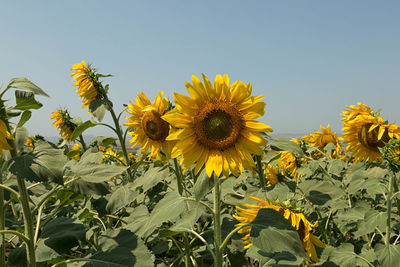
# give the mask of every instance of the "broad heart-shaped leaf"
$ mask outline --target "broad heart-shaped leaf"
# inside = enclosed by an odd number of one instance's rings
[[[17,128],[21,127],[31,118],[32,112],[28,110],[25,110],[22,114],[19,121],[17,125]]]
[[[100,123],[103,119],[106,111],[109,104],[106,100],[100,99],[99,99],[91,102],[89,106],[89,112],[94,115],[93,116],[97,118]]]
[[[155,186],[159,183],[166,179],[167,177],[171,175],[171,173],[170,173],[167,165],[165,165],[161,167],[151,167],[141,176],[137,178],[134,182],[131,188],[135,188],[142,187],[143,191],[144,192],[148,192],[147,191]]]
[[[256,247],[252,246],[247,251],[245,255],[253,259],[255,259],[261,264],[258,266],[268,267],[266,266],[281,267],[298,267],[303,262],[303,258],[294,255],[287,251],[279,252],[270,252],[261,250]]]
[[[162,223],[170,221],[175,221],[182,213],[186,211],[186,205],[183,197],[181,197],[178,193],[174,191],[170,191],[159,201],[151,213],[149,218],[146,223],[137,233],[140,237],[141,236],[147,237],[148,236],[159,227]]]
[[[364,216],[364,220],[359,221],[357,229],[354,233],[354,237],[357,238],[363,235],[374,232],[377,227],[381,232],[385,232],[385,228],[387,221],[387,213],[385,212],[380,212],[376,210],[372,209],[368,211],[367,211]]]
[[[102,156],[101,152],[94,153],[91,151],[86,151],[79,162],[73,161],[69,161],[65,168],[67,174],[71,176],[80,177],[84,181],[94,183],[98,183],[103,182],[111,178],[124,172],[128,167],[126,166],[120,166],[105,164],[99,164]]]
[[[298,186],[308,199],[313,203],[319,205],[323,205],[328,204],[333,201],[340,198],[345,195],[345,192],[338,186],[329,181],[325,180],[320,181],[315,179],[311,180],[307,180],[301,181]]]
[[[276,151],[289,151],[297,154],[301,156],[304,154],[302,150],[299,146],[299,145],[294,142],[289,140],[285,138],[274,138],[270,145],[271,149],[275,150]]]
[[[379,263],[380,263],[382,267],[386,267],[399,266],[400,258],[400,245],[389,245],[388,247],[382,244],[378,244],[376,247],[375,251],[378,256]]]
[[[132,190],[129,186],[125,185],[126,186],[121,186],[116,189],[111,195],[107,204],[106,209],[108,213],[112,214],[119,210],[120,209],[133,202],[138,193],[137,192]]]
[[[9,169],[11,173],[18,177],[31,181],[37,182],[50,180],[59,184],[63,184],[63,167],[67,159],[62,150],[54,148],[48,143],[44,141],[37,141],[34,151],[31,153],[21,155],[14,158]]]
[[[264,208],[259,210],[258,214],[251,224],[251,229],[250,238],[255,248],[264,252],[273,253],[280,253],[278,254],[274,254],[274,258],[279,256],[279,254],[288,252],[296,257],[306,258],[307,256],[300,240],[297,232],[287,219],[286,219],[278,212],[272,209]]]
[[[49,97],[44,91],[29,80],[26,78],[22,78],[12,78],[7,87],[10,88],[16,88],[28,90],[32,92],[37,95],[41,95],[44,96]]]
[[[38,109],[42,107],[42,104],[34,98],[34,93],[30,92],[16,90],[15,92],[16,102],[16,106],[13,108],[16,109],[21,110]]]
[[[203,169],[199,175],[195,183],[193,188],[196,201],[201,199],[212,189],[214,182],[214,181],[211,177],[210,179],[206,173],[205,169]]]
[[[370,265],[366,262],[354,252],[354,248],[353,244],[348,243],[344,243],[338,247],[332,247],[324,249],[321,255],[321,259],[326,261],[323,266],[335,266],[346,267],[363,266],[361,267],[368,266],[373,266],[375,265]],[[396,266],[395,264],[391,266]]]
[[[78,246],[80,241],[84,241],[85,239],[86,229],[84,225],[76,219],[69,218],[63,217],[57,217],[51,221],[43,227],[37,247],[36,251],[37,261],[41,262],[49,260],[59,256],[61,254],[68,252],[72,248]]]
[[[99,183],[94,183],[81,180],[74,181],[76,182],[71,183],[71,188],[73,191],[86,196],[92,196],[93,194],[98,195],[106,195],[110,193],[110,189],[109,185],[105,182]]]
[[[142,240],[136,235],[130,231],[125,229],[108,229],[98,238],[98,245],[99,251],[89,258],[97,261],[93,261],[94,265],[91,263],[86,264],[83,266],[133,266],[154,267],[154,256],[148,249]],[[103,263],[105,264],[99,264],[95,262]]]
[[[87,129],[93,127],[97,125],[97,123],[91,120],[89,120],[81,124],[77,127],[76,127],[71,136],[71,140],[75,140],[78,137]]]
[[[140,205],[131,210],[127,209],[127,212],[130,212],[130,216],[128,216],[125,220],[127,221],[127,225],[124,226],[124,228],[136,233],[146,226],[147,221],[150,216],[150,215],[146,206],[144,205]]]

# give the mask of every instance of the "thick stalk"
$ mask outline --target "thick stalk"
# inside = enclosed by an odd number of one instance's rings
[[[82,134],[79,136],[79,140],[82,146],[84,153],[87,149],[87,147],[83,137]]]
[[[257,165],[257,171],[260,182],[262,188],[266,187],[264,186],[266,185],[264,172],[262,168],[261,156],[257,155],[256,157]]]
[[[392,203],[393,185],[393,181],[395,176],[396,175],[392,172],[390,176],[389,181],[387,201],[387,217],[386,234],[385,243],[388,249],[389,249],[390,241],[391,220],[391,211]]]
[[[109,108],[111,115],[114,122],[115,127],[115,131],[119,140],[123,154],[125,161],[127,166],[129,166],[129,158],[126,147],[125,140],[124,140],[120,125],[119,126],[119,121],[110,103]],[[132,182],[133,179],[130,168],[128,168],[127,171],[129,178]]]
[[[215,267],[222,267],[222,263],[223,257],[222,259],[221,238],[221,216],[220,189],[220,182],[219,178],[214,175],[215,183],[213,190],[214,188],[214,238],[215,260]]]
[[[398,193],[399,192],[399,188],[397,182],[397,177],[396,175],[393,179],[394,194]],[[397,214],[400,215],[400,200],[396,195]]]
[[[189,234],[185,233],[187,232],[183,233],[184,244],[185,250],[185,265],[186,267],[190,267],[190,246],[187,235]]]
[[[4,193],[3,188],[0,188],[0,230],[5,230],[5,224],[4,197]],[[6,235],[2,234],[1,239],[0,258],[0,265],[1,267],[5,266],[5,236]],[[2,184],[3,169],[3,165],[1,165],[0,168],[0,184]]]
[[[175,170],[177,181],[178,191],[181,196],[182,196],[183,192],[182,177],[182,175],[181,175],[177,160],[178,159],[174,158],[174,164]]]
[[[23,214],[24,224],[25,235],[29,241],[26,244],[27,259],[29,267],[35,267],[36,263],[34,243],[34,235],[33,220],[31,211],[29,205],[29,196],[26,187],[24,179],[18,176],[17,175],[17,180],[20,196],[19,200],[22,207]],[[13,149],[9,151],[12,157],[13,158],[17,157],[17,148],[14,140],[8,140],[8,141],[12,148]],[[10,127],[8,121],[5,121],[8,130],[10,133]]]

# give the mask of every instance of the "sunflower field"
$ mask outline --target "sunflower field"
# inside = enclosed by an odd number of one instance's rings
[[[335,134],[329,125],[297,139],[270,138],[273,128],[257,120],[264,115],[266,106],[262,95],[252,95],[252,85],[240,81],[230,82],[228,75],[217,75],[213,83],[202,73],[202,80],[193,75],[190,82],[185,82],[188,95],[174,93],[171,101],[160,91],[153,102],[142,92],[138,96],[118,110],[109,98],[111,90],[104,81],[109,75],[101,74],[85,61],[72,66],[71,75],[75,87],[89,118],[85,121],[65,109],[55,110],[50,116],[61,137],[57,144],[47,141],[41,135],[31,135],[24,125],[42,105],[36,98],[49,97],[44,91],[26,78],[14,78],[0,91],[0,106],[0,266],[47,266],[58,267],[71,266],[114,267],[131,266],[148,267],[186,266],[400,266],[400,204],[399,183],[400,157],[400,127],[383,119],[383,115],[362,103],[345,107],[342,112],[343,133]],[[114,136],[99,136],[91,140],[84,140],[85,130],[93,127],[106,127],[115,132]],[[113,125],[102,122],[106,112],[112,116]],[[10,101],[4,94],[11,91],[16,94]]]

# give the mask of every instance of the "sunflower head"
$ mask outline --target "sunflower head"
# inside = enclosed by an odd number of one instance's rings
[[[62,138],[63,139],[69,142],[71,141],[71,137],[73,132],[77,126],[73,121],[72,123],[72,118],[69,114],[67,110],[63,109],[59,109],[57,110],[52,112],[51,119],[56,120],[52,123],[59,131]]]
[[[377,159],[380,159],[382,155],[379,149],[384,147],[385,143],[389,142],[392,138],[399,139],[400,137],[400,128],[395,124],[390,124],[381,117],[378,113],[374,113],[368,106],[364,105],[364,111],[348,116],[343,121],[344,128],[343,129],[344,133],[343,134],[344,139],[347,146],[345,151],[353,154],[355,162],[362,161],[366,161],[371,162]]]
[[[73,145],[71,149],[71,150],[76,152],[76,153],[72,158],[79,161],[80,159],[80,153],[82,149],[82,146],[78,143],[77,143]]]
[[[400,170],[400,140],[392,140],[392,141],[386,144],[383,149],[383,159],[384,159],[388,162],[390,167],[393,172],[399,172]]]
[[[96,69],[92,68],[90,64],[86,64],[83,60],[81,63],[74,64],[71,69],[72,73],[70,75],[74,81],[76,82],[72,85],[78,88],[76,92],[77,92],[82,100],[82,108],[87,108],[93,101],[97,99],[101,99],[106,93],[101,84],[98,77],[105,75],[100,75],[96,73]]]
[[[268,164],[266,168],[266,169],[265,173],[266,171],[267,186],[271,186],[278,183],[280,179],[279,175],[280,176],[281,175],[276,167],[271,164]]]
[[[103,153],[101,163],[109,164],[113,164],[118,163],[116,164],[121,165],[123,164],[125,160],[123,156],[122,156],[120,152],[116,152],[112,147],[108,147]]]
[[[310,223],[306,218],[303,213],[299,212],[296,207],[288,203],[284,203],[277,201],[273,202],[269,201],[265,201],[256,197],[249,196],[249,198],[259,203],[255,204],[243,204],[244,208],[236,205],[236,214],[232,215],[239,222],[236,227],[248,224],[254,221],[260,209],[269,208],[278,212],[286,219],[290,222],[297,232],[304,248],[308,254],[309,258],[316,262],[319,261],[314,245],[324,248],[328,247],[320,241],[317,237],[309,232],[318,225],[318,222]],[[239,230],[238,232],[246,235],[242,238],[245,250],[253,245],[250,239],[251,226],[249,225]]]
[[[333,155],[336,156],[339,154],[341,146],[340,142],[341,138],[337,137],[336,133],[332,131],[329,124],[328,125],[325,129],[322,125],[321,127],[320,125],[321,131],[314,130],[314,134],[310,134],[303,137],[302,139],[307,142],[307,143],[313,147],[315,147],[322,151],[324,151],[323,150],[327,144],[331,143],[335,145],[336,149],[333,151]]]
[[[25,144],[27,146],[32,149],[34,149],[34,145],[33,141],[34,142],[32,138],[31,137],[27,137]]]
[[[292,152],[288,151],[279,151],[280,157],[277,161],[280,170],[281,170],[282,174],[288,177],[292,178],[297,179],[298,177],[297,169],[300,167],[302,160],[298,157]]]
[[[168,122],[162,119],[162,115],[166,112],[169,106],[169,102],[167,98],[163,97],[163,93],[160,90],[153,104],[152,104],[144,93],[138,93],[138,99],[135,99],[135,104],[131,103],[128,106],[128,111],[132,116],[125,118],[129,121],[123,124],[126,126],[131,127],[135,130],[128,133],[133,136],[129,143],[134,143],[132,147],[139,145],[142,147],[141,151],[144,155],[150,148],[150,153],[149,157],[161,160],[162,159],[161,148],[168,158],[175,142],[167,141],[166,138],[170,132],[170,126]]]
[[[1,119],[0,120],[0,155],[4,155],[3,154],[2,150],[11,150],[13,149],[9,143],[8,144],[8,140],[14,140],[14,138],[10,133],[8,130],[6,123]]]
[[[172,157],[182,156],[180,162],[187,168],[194,164],[196,175],[205,165],[206,173],[210,178],[214,172],[218,177],[222,173],[227,176],[231,173],[237,176],[243,167],[254,169],[253,155],[262,155],[266,141],[259,132],[271,132],[272,128],[265,124],[254,120],[264,115],[265,103],[260,101],[264,96],[251,96],[252,86],[241,81],[237,81],[230,85],[228,75],[217,75],[213,85],[204,74],[202,83],[195,75],[192,75],[192,84],[186,81],[185,85],[191,97],[175,93],[174,97],[176,109],[161,117],[178,130],[168,136],[167,140],[173,140],[177,142],[172,152]]]

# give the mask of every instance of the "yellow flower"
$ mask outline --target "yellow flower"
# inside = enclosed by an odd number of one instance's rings
[[[282,172],[283,175],[297,179],[298,176],[297,171],[298,167],[299,169],[299,162],[296,157],[292,152],[286,151],[282,151],[278,153],[281,155],[279,159],[277,161],[279,167]]]
[[[82,100],[82,108],[87,108],[90,104],[92,102],[97,99],[99,92],[95,85],[95,71],[90,65],[86,65],[85,61],[80,62],[82,63],[74,64],[70,71],[74,71],[69,75],[74,78],[72,79],[77,81],[72,85],[78,87],[77,92]]]
[[[267,185],[267,186],[271,186],[279,182],[279,178],[278,169],[274,166],[270,164],[267,165],[266,174],[266,179],[268,180]]]
[[[27,137],[25,144],[27,146],[32,149],[34,149],[33,139],[31,137]]]
[[[310,259],[316,262],[319,261],[314,245],[324,248],[328,247],[320,241],[317,237],[309,232],[318,225],[318,221],[312,224],[305,218],[304,214],[290,210],[290,209],[277,204],[272,204],[259,198],[250,196],[248,197],[258,202],[260,204],[243,204],[244,208],[236,206],[236,214],[232,216],[239,221],[239,224],[235,225],[237,227],[248,224],[254,221],[260,209],[267,208],[273,209],[281,214],[290,222],[292,226],[296,229],[303,246],[307,253]],[[237,232],[246,234],[242,239],[246,249],[251,247],[252,245],[250,238],[251,226],[246,226]]]
[[[392,141],[386,144],[383,150],[383,157],[389,164],[390,169],[391,169],[395,172],[399,172],[400,170],[400,140],[392,140]]]
[[[196,175],[205,164],[207,176],[211,177],[213,171],[218,177],[222,173],[227,177],[231,171],[236,177],[243,168],[253,169],[255,165],[252,155],[263,155],[263,147],[267,141],[257,132],[272,132],[272,128],[266,124],[253,120],[264,115],[265,103],[259,101],[265,96],[251,96],[252,84],[245,85],[242,81],[237,81],[230,85],[228,75],[217,75],[213,86],[203,73],[203,83],[193,74],[191,84],[186,81],[185,85],[191,97],[175,93],[174,97],[176,108],[162,117],[179,130],[169,135],[168,140],[178,141],[172,152],[173,159],[181,155],[180,163],[187,168],[196,163],[195,171]]]
[[[344,117],[340,120],[342,120],[344,124],[348,121],[350,121],[357,117],[359,115],[368,115],[372,114],[372,111],[370,107],[360,102],[356,104],[359,106],[352,105],[350,106],[345,106],[350,110],[343,110],[341,116]]]
[[[327,144],[329,143],[333,143],[336,147],[335,151],[333,153],[334,156],[338,155],[340,151],[341,146],[339,140],[341,140],[342,139],[337,137],[336,133],[332,132],[329,123],[328,125],[325,129],[323,126],[320,126],[321,130],[321,132],[316,130],[314,131],[315,133],[304,136],[302,139],[312,146],[318,148],[322,151]]]
[[[114,151],[112,147],[108,147],[104,153],[103,154],[102,158],[101,163],[109,163],[116,162],[120,165],[122,165],[124,162],[124,157],[122,156],[118,153]]]
[[[1,118],[0,121],[0,155],[4,155],[3,154],[2,150],[12,150],[12,148],[8,142],[7,139],[10,140],[14,140],[14,138],[9,132],[5,123]]]
[[[343,127],[344,134],[343,132],[344,142],[348,144],[344,152],[351,152],[354,157],[354,162],[363,161],[373,162],[374,160],[381,159],[382,153],[378,150],[393,138],[400,139],[400,128],[395,124],[390,124],[381,117],[373,112],[368,106],[359,103],[365,111],[356,113],[358,115],[345,115],[350,113],[348,110],[344,110],[342,115],[345,119],[343,121],[344,129]]]
[[[70,120],[72,119],[69,114],[68,111],[60,109],[60,110],[53,111],[52,114],[51,119],[53,119],[56,121],[52,123],[60,132],[61,137],[65,140],[69,142],[71,141],[71,137],[73,132],[77,126]]]
[[[79,153],[77,153],[74,157],[73,155],[73,159],[78,160],[80,160],[80,152],[82,148],[82,146],[78,143],[77,143],[73,145],[71,149],[73,151],[79,151]]]
[[[134,128],[136,129],[129,133],[132,137],[129,143],[134,143],[133,147],[140,145],[142,154],[145,154],[150,148],[150,158],[155,158],[161,161],[162,155],[160,151],[161,147],[168,159],[174,143],[175,142],[167,141],[166,138],[170,131],[170,124],[161,118],[161,117],[167,110],[169,103],[168,99],[163,97],[163,93],[160,90],[153,104],[152,105],[144,93],[138,93],[138,99],[134,99],[136,104],[129,103],[128,108],[128,112],[133,116],[125,118],[129,121],[123,125]]]

